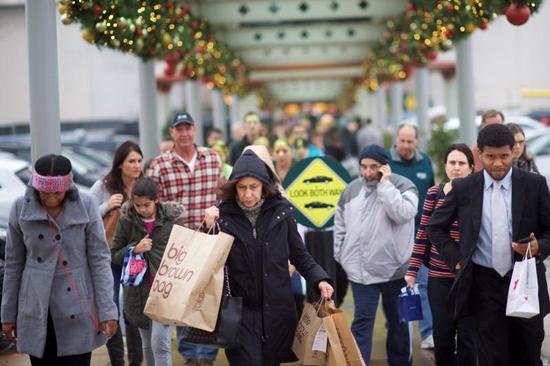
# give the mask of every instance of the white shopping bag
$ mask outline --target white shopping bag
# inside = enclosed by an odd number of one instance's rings
[[[531,255],[530,244],[522,261],[515,262],[507,298],[506,315],[509,316],[524,318],[530,318],[539,314],[538,283],[536,268],[536,261]]]

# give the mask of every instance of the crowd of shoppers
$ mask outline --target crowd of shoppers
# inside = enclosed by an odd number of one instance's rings
[[[380,296],[387,327],[386,348],[389,365],[412,365],[412,336],[410,324],[399,321],[397,297],[405,287],[419,285],[423,314],[419,327],[421,348],[433,348],[437,365],[539,365],[543,333],[542,319],[550,310],[543,261],[550,252],[550,193],[525,145],[525,132],[514,122],[504,124],[504,114],[493,110],[484,114],[476,146],[452,143],[444,154],[446,180],[436,185],[430,156],[419,149],[419,133],[415,125],[403,124],[396,129],[393,142],[384,149],[381,131],[367,121],[352,120],[342,125],[330,114],[275,124],[271,133],[256,112],[247,113],[232,145],[225,142],[221,130],[212,129],[207,135],[207,148],[195,142],[196,124],[189,112],[175,113],[161,154],[144,166],[141,148],[128,140],[116,149],[110,171],[91,188],[90,195],[80,192],[72,182],[70,160],[60,155],[45,155],[36,161],[27,192],[12,206],[8,232],[2,302],[2,329],[9,341],[17,341],[18,351],[29,354],[32,365],[90,365],[91,350],[106,342],[112,365],[124,365],[124,342],[118,319],[124,322],[129,365],[172,365],[172,327],[149,319],[143,312],[154,275],[161,261],[172,226],[176,223],[197,231],[214,225],[236,238],[226,264],[231,293],[244,299],[239,346],[225,350],[230,365],[276,365],[297,360],[290,348],[304,296],[302,276],[321,297],[329,298],[349,280],[355,309],[351,330],[366,364],[370,366],[374,324]],[[306,250],[303,228],[294,221],[293,209],[281,186],[295,162],[314,156],[329,156],[341,162],[355,178],[344,190],[335,209],[335,225],[328,231],[333,238],[334,257],[345,279],[331,278]],[[505,317],[506,297],[514,262],[522,259],[526,249],[525,237],[536,260],[539,288],[540,314],[530,319]],[[218,349],[187,343],[177,327],[177,347],[187,366],[214,366]],[[133,254],[144,256],[148,269],[141,283],[123,287],[123,302],[118,303],[122,263]]]

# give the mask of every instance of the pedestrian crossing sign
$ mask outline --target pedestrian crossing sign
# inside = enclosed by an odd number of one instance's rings
[[[316,228],[325,228],[333,225],[333,219],[340,196],[347,184],[351,179],[346,170],[334,159],[327,157],[317,157],[304,159],[291,168],[283,183],[287,197],[296,209],[296,218],[298,222],[309,227]]]

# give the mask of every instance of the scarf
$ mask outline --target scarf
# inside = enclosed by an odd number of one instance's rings
[[[253,227],[255,227],[256,222],[261,210],[261,206],[262,206],[265,200],[264,197],[253,206],[251,207],[247,207],[243,204],[237,198],[236,201],[238,205],[243,211],[248,220],[250,221]]]

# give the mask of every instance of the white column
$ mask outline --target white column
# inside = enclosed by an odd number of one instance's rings
[[[154,61],[139,61],[139,76],[140,98],[139,123],[139,138],[140,146],[144,155],[144,162],[159,155],[159,144],[157,118],[156,82],[155,77]]]
[[[477,134],[475,123],[475,114],[474,87],[473,64],[471,37],[468,37],[456,44],[457,71],[458,85],[458,96],[459,106],[458,113],[460,121],[460,140],[465,143],[471,146],[475,143]]]
[[[28,0],[25,5],[28,48],[29,70],[30,112],[31,156],[33,163],[38,158],[49,153],[59,153],[61,144],[60,135],[59,79],[58,72],[56,22],[56,0]]]
[[[381,129],[385,129],[386,125],[386,91],[384,86],[380,85],[378,89],[377,89],[375,93],[376,103],[376,107],[374,116],[373,121],[373,125]]]
[[[450,118],[454,117],[458,117],[458,93],[457,80],[456,76],[451,78],[444,78],[444,93],[445,103],[447,110],[447,116]]]
[[[240,117],[239,105],[240,99],[238,95],[232,93],[231,97],[232,101],[230,107],[230,123],[232,124],[238,121],[240,121],[241,115]]]
[[[390,107],[391,105],[390,114],[390,126],[396,131],[398,126],[402,123],[403,117],[403,84],[400,82],[392,82],[389,88],[390,98]]]
[[[164,127],[169,121],[171,109],[170,108],[170,94],[165,92],[157,91],[157,129],[159,138],[159,142],[162,138],[162,131]]]
[[[185,92],[184,85],[183,81],[173,82],[170,92],[170,105],[172,110],[177,111],[181,111],[185,109]]]
[[[195,122],[196,131],[195,138],[195,143],[200,146],[204,145],[204,135],[203,130],[202,111],[201,104],[199,98],[199,85],[197,81],[191,80],[187,80],[184,82],[185,92],[185,110],[190,113],[193,118]]]
[[[223,134],[225,141],[228,141],[227,127],[226,120],[226,115],[227,117],[223,96],[223,92],[218,89],[212,89],[212,100],[213,122],[213,126],[221,130]]]
[[[415,86],[416,96],[418,128],[420,133],[419,140],[421,149],[425,150],[428,143],[431,137],[431,127],[428,118],[429,90],[429,77],[427,68],[423,67],[415,69]]]

